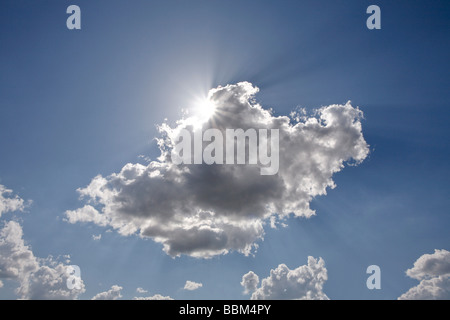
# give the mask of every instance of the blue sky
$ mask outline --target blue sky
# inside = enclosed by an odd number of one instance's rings
[[[323,290],[330,299],[395,299],[418,283],[404,274],[421,255],[440,249],[449,249],[449,144],[450,96],[449,86],[450,8],[448,1],[155,1],[75,1],[2,1],[0,15],[0,183],[24,199],[34,201],[25,213],[3,213],[2,222],[15,218],[23,226],[24,238],[37,257],[70,255],[72,263],[80,266],[86,290],[79,298],[88,299],[116,284],[122,286],[123,299],[135,298],[137,287],[177,299],[247,299],[240,284],[242,276],[251,269],[263,279],[282,262],[292,269],[305,264],[308,256],[322,257],[329,274]],[[338,187],[314,199],[311,204],[317,215],[309,219],[290,217],[285,228],[265,229],[265,236],[254,257],[235,252],[209,259],[200,259],[184,256],[173,258],[163,253],[161,244],[133,235],[125,237],[93,224],[70,224],[64,221],[64,212],[81,207],[77,189],[86,186],[97,175],[107,176],[120,170],[127,163],[143,162],[139,155],[157,158],[159,151],[153,138],[158,136],[156,124],[178,119],[193,97],[206,94],[209,89],[247,80],[261,89],[255,98],[262,106],[273,109],[275,115],[285,115],[298,106],[311,110],[332,104],[344,104],[349,100],[363,111],[362,130],[371,152],[360,165],[347,167],[332,177]],[[65,9],[71,4],[79,4],[82,14],[82,30],[67,30]],[[380,265],[382,273],[382,290],[367,290],[365,269],[372,264]],[[381,30],[368,30],[366,8],[373,3],[381,7]],[[3,281],[0,299],[16,298],[14,281]],[[186,280],[203,283],[202,288],[194,291],[182,290]],[[103,234],[99,241],[92,240],[92,235]]]

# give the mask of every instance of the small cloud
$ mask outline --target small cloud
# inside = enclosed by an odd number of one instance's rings
[[[152,161],[150,157],[143,155],[138,155],[138,158],[141,159],[146,162],[149,163]]]
[[[189,281],[186,281],[184,288],[184,290],[188,290],[191,291],[196,290],[203,286],[202,283],[198,283],[191,281],[187,280]]]
[[[92,300],[116,300],[122,297],[121,293],[122,287],[117,285],[113,285],[110,290],[103,292],[99,293],[92,298]]]
[[[10,212],[19,211],[23,212],[25,208],[31,204],[31,201],[28,201],[26,204],[23,199],[22,199],[16,195],[13,195],[13,191],[9,189],[2,185],[0,185],[0,218],[2,214],[3,213]]]
[[[70,261],[71,257],[69,254],[64,255],[62,256],[66,264],[70,264],[71,260]]]
[[[92,222],[98,225],[102,226],[106,226],[108,223],[108,219],[103,215],[98,212],[95,208],[90,205],[85,205],[84,207],[74,210],[67,210],[65,213],[66,217],[64,220],[72,224],[79,222]]]
[[[154,296],[144,297],[134,297],[133,300],[175,300],[169,296],[163,296],[159,294],[155,294]]]
[[[254,271],[250,271],[242,277],[241,285],[244,287],[244,294],[248,294],[254,292],[257,288],[259,284],[259,279],[258,275],[253,272]]]
[[[148,293],[148,291],[140,287],[139,287],[135,290],[139,293]]]
[[[288,225],[286,223],[282,222],[282,219],[278,218],[275,216],[271,216],[270,219],[270,225],[272,229],[277,229],[279,225],[280,226],[283,228],[286,228]]]
[[[94,235],[92,236],[93,240],[97,241],[101,239],[102,237],[102,235],[100,234],[98,235]]]

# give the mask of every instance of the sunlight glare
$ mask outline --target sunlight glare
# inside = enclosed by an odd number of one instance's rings
[[[199,122],[204,123],[211,119],[214,115],[215,111],[215,104],[208,98],[204,98],[202,99],[198,99],[195,104],[194,107],[193,113],[196,118],[197,118]]]

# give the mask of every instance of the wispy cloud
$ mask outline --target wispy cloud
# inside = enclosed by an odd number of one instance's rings
[[[140,294],[147,293],[148,293],[148,291],[140,287],[139,286],[136,290],[137,293],[142,293]]]

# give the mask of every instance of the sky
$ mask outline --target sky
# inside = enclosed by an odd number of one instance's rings
[[[209,299],[450,299],[449,169],[450,71],[450,4],[446,1],[289,1],[255,0],[209,1],[84,1],[4,1],[0,5],[0,299],[132,299],[136,298]],[[216,107],[216,120],[229,128],[278,128],[285,139],[280,141],[280,168],[277,175],[261,176],[245,166],[193,165],[184,173],[171,164],[166,150],[174,147],[173,131],[189,127],[189,118],[199,113],[197,105],[206,99]],[[66,8],[73,3],[81,8],[81,30],[68,30]],[[374,3],[381,8],[381,29],[368,30],[366,8]],[[67,265],[79,265],[82,282],[78,290],[66,287]],[[368,289],[366,269],[373,264],[381,268],[381,289]]]

